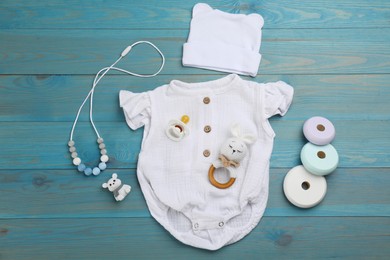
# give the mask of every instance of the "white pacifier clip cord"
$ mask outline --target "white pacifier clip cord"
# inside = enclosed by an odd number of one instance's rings
[[[98,175],[100,171],[106,169],[106,163],[108,160],[107,152],[105,148],[104,140],[101,137],[94,123],[93,118],[93,98],[95,89],[97,85],[104,76],[111,70],[116,70],[133,76],[146,78],[155,76],[159,74],[163,68],[165,64],[165,58],[163,54],[159,49],[159,48],[152,43],[148,41],[138,41],[127,47],[122,52],[120,56],[111,66],[103,68],[96,74],[93,83],[92,87],[82,103],[79,108],[70,133],[70,138],[68,144],[69,150],[73,159],[73,164],[77,166],[79,171],[85,173],[85,175],[92,175],[90,174]],[[91,124],[97,136],[97,141],[102,155],[100,159],[101,162],[98,167],[92,169],[88,167],[81,163],[81,159],[79,158],[74,145],[73,136],[75,129],[77,123],[81,112],[85,104],[90,97],[90,111],[89,116]],[[162,59],[162,62],[159,69],[156,73],[152,74],[139,74],[122,69],[115,66],[118,62],[130,52],[133,47],[137,45],[144,43],[150,45],[158,52]]]

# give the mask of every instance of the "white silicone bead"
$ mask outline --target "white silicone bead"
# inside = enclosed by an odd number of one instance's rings
[[[72,152],[71,157],[73,158],[77,158],[78,157],[78,153],[76,152]]]
[[[100,162],[98,166],[101,171],[105,170],[107,167],[106,163],[102,162],[101,163]]]
[[[82,160],[78,157],[77,157],[73,159],[73,164],[77,166],[80,165],[81,161]]]
[[[100,168],[96,167],[94,169],[93,167],[92,174],[96,176],[100,174],[101,171]]]
[[[102,162],[106,162],[110,159],[109,158],[107,155],[103,155],[100,157],[100,161]]]
[[[105,144],[104,143],[100,143],[99,146],[100,149],[105,149]]]
[[[70,147],[74,146],[75,142],[72,140],[71,139],[68,143],[69,148]]]
[[[104,142],[104,139],[102,138],[98,138],[97,140],[97,144],[98,143],[100,144]]]
[[[105,149],[101,149],[100,153],[102,154],[100,155],[106,155],[107,154],[107,150]]]

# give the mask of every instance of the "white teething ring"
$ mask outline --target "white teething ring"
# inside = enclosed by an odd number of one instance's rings
[[[310,172],[301,165],[299,165],[291,169],[286,175],[283,182],[283,188],[286,198],[294,205],[301,208],[310,208],[315,206],[321,202],[324,198],[326,194],[327,190],[327,183],[325,177],[311,174]]]
[[[208,174],[210,183],[214,186],[220,189],[225,189],[231,187],[234,183],[236,179],[237,178],[230,178],[230,180],[229,181],[225,183],[221,183],[216,180],[214,176],[215,168],[213,164],[212,164],[209,169]]]

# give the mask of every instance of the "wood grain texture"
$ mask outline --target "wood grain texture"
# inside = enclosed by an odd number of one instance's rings
[[[348,75],[338,74],[336,75],[261,75],[252,80],[262,83],[283,80],[294,87],[294,96],[293,105],[284,120],[305,120],[319,112],[330,119],[349,120],[358,120],[362,118],[366,120],[390,120],[390,103],[388,99],[390,92],[388,85],[389,78],[387,74],[364,74]],[[0,76],[1,88],[0,102],[3,106],[0,112],[0,121],[11,121],[34,122],[73,121],[78,108],[91,86],[93,76],[85,75],[74,76],[66,75],[38,75],[4,76]],[[154,78],[141,78],[118,75],[112,75],[104,78],[96,89],[95,98],[96,103],[94,117],[97,123],[104,121],[123,122],[123,114],[119,107],[118,94],[123,89],[135,92],[147,91],[169,83],[173,78],[169,75],[164,75]],[[186,82],[202,82],[211,80],[225,75],[218,76],[212,75],[178,75],[174,78]],[[88,121],[88,107],[86,106],[80,118],[81,121]],[[336,106],[329,104],[329,99],[340,105]]]
[[[115,30],[115,34],[110,30],[0,30],[0,37],[3,46],[0,50],[0,73],[5,74],[94,74],[102,67],[110,65],[119,55],[126,46],[138,39],[151,40],[167,55],[167,62],[162,74],[215,74],[215,72],[190,68],[181,67],[182,47],[188,37],[188,31],[178,30]],[[389,71],[390,65],[390,52],[388,46],[390,38],[390,28],[368,29],[353,29],[321,30],[308,29],[274,30],[264,31],[261,52],[263,56],[260,67],[259,74],[291,74],[368,73],[385,73]],[[137,46],[127,59],[132,61],[124,62],[124,67],[136,72],[151,73],[159,68],[160,56],[148,46]]]
[[[167,61],[162,74],[215,74],[215,72],[181,66],[182,47],[188,36],[188,30],[58,30],[21,30],[0,30],[0,56],[4,58],[0,59],[0,74],[94,74],[101,68],[114,62],[125,47],[140,39],[152,41],[160,48],[167,57]],[[388,73],[390,64],[390,28],[368,29],[292,29],[264,30],[261,49],[262,59],[259,74],[347,74]],[[149,46],[137,46],[122,66],[136,72],[153,73],[159,68],[160,56]],[[61,45],[61,51],[57,50]]]
[[[184,246],[174,238],[152,219],[140,218],[62,219],[21,219],[0,220],[0,250],[2,259],[25,259],[35,255],[42,259],[111,259],[114,255],[116,258],[133,259],[234,259],[243,258],[247,259],[272,258],[276,256],[280,259],[299,259],[328,258],[359,259],[363,256],[370,258],[386,259],[390,253],[389,242],[390,223],[389,218],[373,217],[315,217],[264,217],[259,224],[249,235],[239,242],[214,252],[207,251]]]
[[[139,0],[125,1],[84,1],[70,0],[65,2],[60,0],[51,0],[50,4],[37,0],[27,2],[20,0],[2,0],[0,4],[0,28],[20,29],[31,28],[59,28],[63,29],[80,28],[98,28],[149,29],[153,28],[165,29],[170,28],[187,29],[190,21],[192,7],[200,1],[192,0],[183,1],[169,0],[163,1],[153,0],[143,1]],[[214,8],[227,12],[247,14],[252,13],[260,13],[266,21],[265,28],[365,28],[388,26],[390,21],[388,14],[390,10],[390,5],[388,1],[349,0],[338,1],[304,0],[298,2],[285,0],[277,1],[263,1],[211,0],[206,2]]]
[[[3,195],[0,199],[0,218],[41,218],[45,219],[68,218],[151,218],[136,178],[135,169],[110,169],[96,178],[86,178],[75,170],[0,170],[0,189]],[[365,216],[390,217],[390,191],[387,187],[390,179],[387,168],[339,168],[327,178],[328,192],[322,203],[317,207],[310,209],[300,209],[292,206],[284,196],[282,189],[284,177],[291,168],[270,168],[270,186],[269,199],[265,215],[275,217],[281,216],[310,217],[327,216],[331,217],[348,216]],[[115,203],[112,193],[101,188],[101,184],[107,180],[112,172],[117,172],[122,181],[132,186],[132,191],[128,198],[121,203]]]
[[[265,21],[261,48],[262,60],[257,77],[244,79],[260,82],[284,81],[292,85],[295,91],[293,104],[286,116],[271,118],[271,124],[277,134],[271,161],[269,199],[265,215],[258,226],[242,241],[214,252],[188,247],[177,241],[152,218],[136,178],[136,166],[143,130],[131,131],[127,126],[118,103],[118,91],[124,89],[139,92],[151,90],[174,79],[190,82],[201,82],[219,78],[227,74],[181,66],[182,48],[188,37],[192,6],[199,1],[168,1],[63,0],[41,1],[1,0],[0,8],[0,259],[284,259],[388,259],[390,255],[390,101],[390,1],[346,0],[258,1],[216,0],[206,1],[213,7],[231,13],[260,13]],[[160,48],[168,60],[161,74],[155,78],[141,79],[113,72],[103,80],[96,93],[94,119],[106,142],[111,160],[107,171],[95,178],[86,178],[76,171],[70,160],[67,145],[71,125],[78,107],[90,88],[94,74],[102,67],[110,65],[126,46],[138,40],[150,40]],[[327,177],[328,191],[322,203],[311,209],[299,209],[289,204],[282,191],[283,178],[290,168],[300,164],[299,153],[306,141],[302,134],[303,121],[314,115],[326,116],[335,124],[337,135],[333,143],[340,156],[340,164],[336,171]],[[135,72],[152,73],[158,69],[160,60],[158,54],[148,46],[137,46],[118,66]],[[79,154],[89,164],[96,164],[98,156],[94,133],[88,121],[88,113],[84,110],[75,137]],[[125,201],[116,204],[111,193],[100,187],[112,172],[117,172],[122,180],[133,187]]]
[[[5,122],[0,124],[0,137],[3,147],[0,151],[0,169],[73,169],[67,144],[71,126],[70,122],[39,122],[17,123]],[[373,121],[369,123],[360,121],[344,121],[332,120],[337,130],[337,137],[333,143],[339,154],[340,158],[339,167],[390,167],[390,160],[388,153],[390,146],[390,124],[386,121]],[[136,131],[130,130],[124,122],[102,122],[97,125],[101,134],[106,140],[107,150],[111,157],[110,168],[135,168],[140,147],[143,128]],[[277,135],[271,160],[271,167],[292,167],[300,163],[299,156],[302,146],[307,142],[304,138],[302,132],[303,121],[286,121],[282,119],[276,119],[270,122]],[[92,165],[97,164],[100,157],[94,134],[89,123],[79,123],[74,139],[77,144],[78,152],[85,162]],[[360,143],[364,141],[364,147]]]

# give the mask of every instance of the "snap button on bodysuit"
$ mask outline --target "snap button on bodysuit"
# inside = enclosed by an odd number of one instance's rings
[[[206,157],[209,157],[210,155],[210,151],[206,149],[206,150],[203,151],[203,155]]]
[[[210,102],[210,98],[209,97],[205,97],[203,100],[204,105],[205,104],[209,104]]]
[[[204,127],[204,132],[207,133],[211,132],[211,126],[207,125]]]

